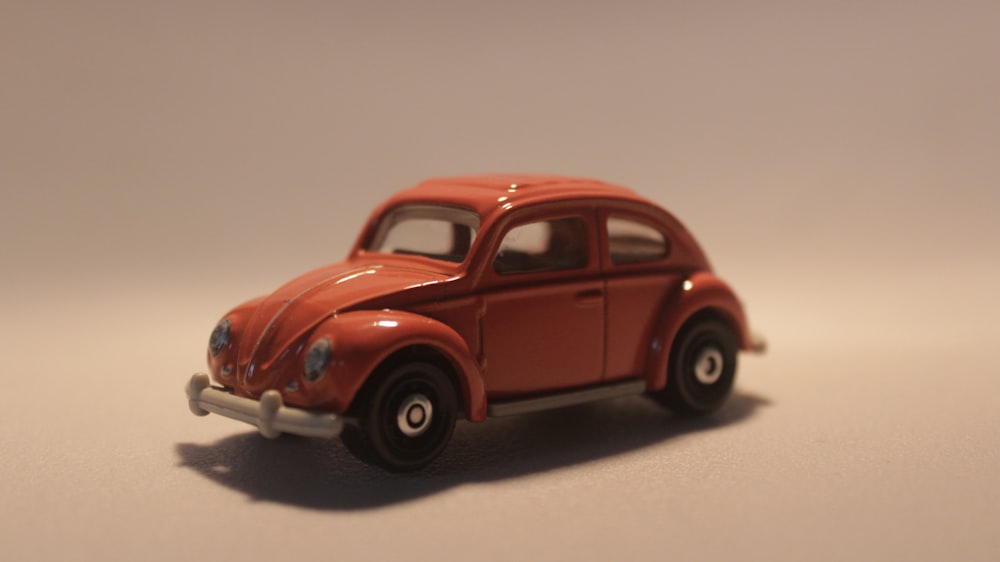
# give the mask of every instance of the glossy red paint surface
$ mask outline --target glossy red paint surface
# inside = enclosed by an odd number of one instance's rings
[[[304,274],[268,295],[239,306],[226,315],[230,328],[228,339],[216,355],[208,354],[212,379],[240,396],[255,398],[271,388],[280,392],[285,404],[340,414],[350,413],[355,397],[380,367],[415,357],[436,361],[450,373],[467,419],[483,421],[489,401],[514,399],[628,379],[643,379],[651,392],[665,387],[671,344],[688,318],[707,311],[724,320],[745,350],[751,345],[741,305],[732,291],[712,273],[703,252],[688,231],[670,214],[628,189],[593,180],[555,176],[489,175],[429,180],[397,194],[374,211],[345,261]],[[465,208],[464,215],[478,216],[478,229],[473,236],[457,234],[467,226],[453,226],[454,246],[440,255],[374,251],[396,210],[430,207]],[[612,258],[612,243],[606,226],[613,216],[662,235],[666,250],[629,264]],[[330,342],[330,361],[314,381],[304,375],[304,363],[311,346],[324,339]],[[547,228],[547,244],[534,249],[519,233]],[[646,251],[641,241],[630,241],[639,252]]]

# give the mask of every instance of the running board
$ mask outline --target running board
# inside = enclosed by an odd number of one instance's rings
[[[646,391],[646,381],[640,379],[606,385],[539,397],[489,404],[487,410],[488,417],[497,417],[514,415],[537,411],[565,407],[598,400],[641,394]]]

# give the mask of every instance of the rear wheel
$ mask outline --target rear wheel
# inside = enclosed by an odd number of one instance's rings
[[[684,327],[674,342],[668,367],[667,386],[655,396],[658,400],[676,412],[686,414],[704,414],[715,410],[723,404],[730,394],[735,378],[738,347],[736,337],[728,326],[718,320],[704,320]]]
[[[359,409],[358,426],[346,426],[341,438],[349,450],[364,461],[398,473],[419,470],[435,459],[446,446],[452,435],[457,415],[457,400],[454,388],[448,375],[436,365],[424,362],[413,362],[394,367],[376,376],[373,387],[366,392]]]

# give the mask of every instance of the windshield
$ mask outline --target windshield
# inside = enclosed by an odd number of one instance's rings
[[[475,239],[479,226],[479,216],[471,210],[432,204],[412,204],[395,208],[387,213],[380,222],[378,229],[367,249],[374,252],[417,255],[450,262],[464,262]]]

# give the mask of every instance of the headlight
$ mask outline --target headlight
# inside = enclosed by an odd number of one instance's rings
[[[209,350],[212,356],[217,356],[229,341],[231,323],[228,318],[223,318],[216,326],[211,333],[209,343]]]
[[[328,338],[323,338],[313,343],[307,353],[304,363],[304,377],[307,381],[314,382],[322,376],[329,362],[331,354],[331,343]]]

